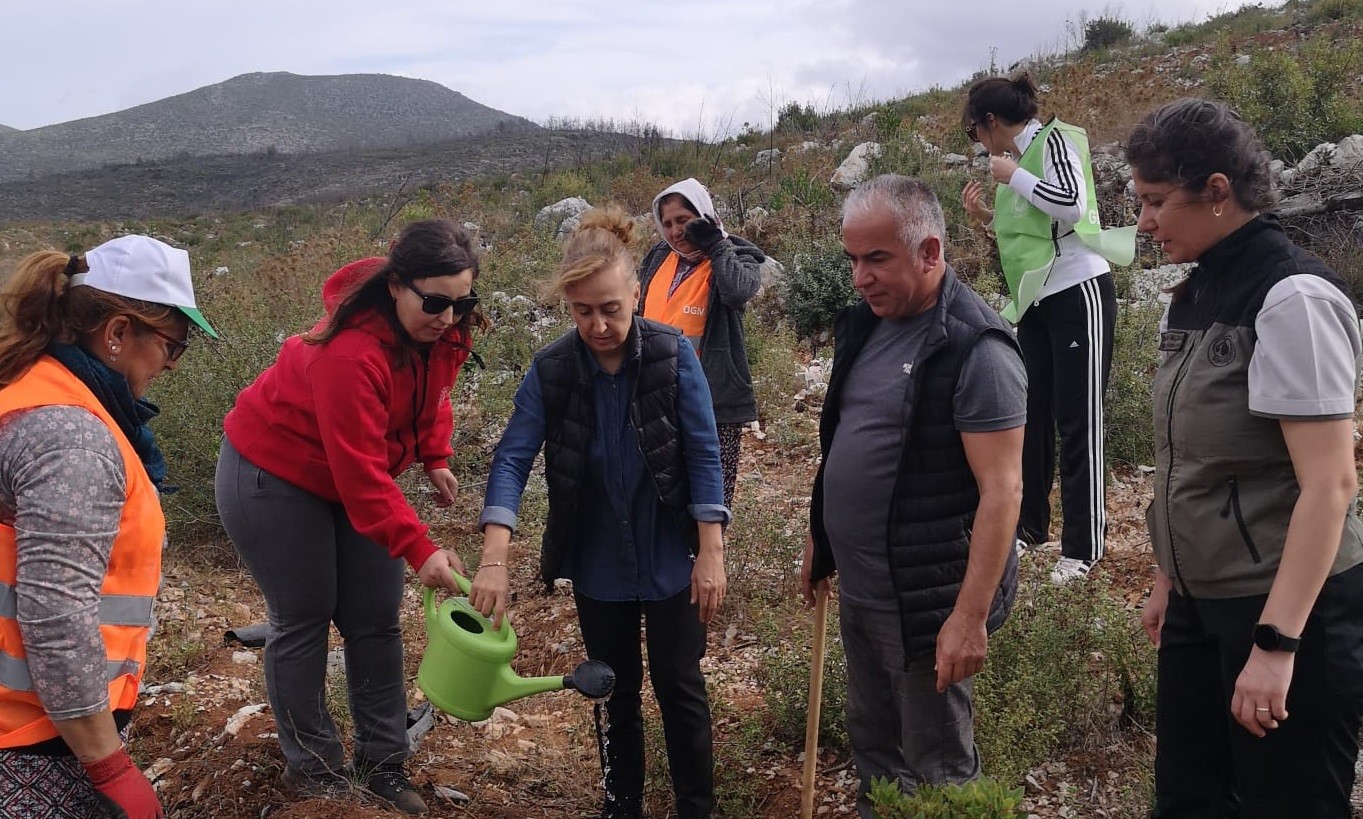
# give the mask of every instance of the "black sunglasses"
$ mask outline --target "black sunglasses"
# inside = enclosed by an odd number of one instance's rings
[[[174,362],[178,360],[186,350],[191,346],[187,339],[178,339],[154,327],[148,326],[151,332],[163,340],[168,344],[166,356],[168,362]]]
[[[422,299],[422,312],[431,315],[439,315],[452,308],[455,316],[460,317],[467,315],[473,311],[479,302],[479,297],[472,289],[467,296],[453,299],[440,295],[430,295],[423,293],[411,282],[405,282],[406,286]]]
[[[979,123],[973,121],[968,125],[966,126],[965,131],[966,136],[973,142],[978,142],[978,133]]]

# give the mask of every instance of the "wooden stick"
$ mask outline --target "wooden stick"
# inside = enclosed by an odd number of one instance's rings
[[[808,709],[805,740],[805,756],[802,776],[801,819],[812,819],[813,813],[815,777],[816,770],[824,665],[828,591],[816,591],[815,618],[808,699]]]

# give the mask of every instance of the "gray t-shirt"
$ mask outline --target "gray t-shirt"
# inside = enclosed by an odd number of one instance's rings
[[[912,363],[918,356],[935,312],[931,311],[907,319],[879,321],[853,364],[841,399],[840,418],[824,467],[824,524],[839,571],[841,599],[858,607],[885,610],[897,609],[887,561],[888,513],[901,451],[902,411]],[[1024,426],[1026,418],[1026,373],[1018,351],[1002,336],[989,334],[981,338],[964,361],[954,397],[955,428],[963,432],[992,432]]]

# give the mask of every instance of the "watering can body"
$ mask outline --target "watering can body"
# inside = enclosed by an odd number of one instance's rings
[[[492,622],[473,607],[466,597],[450,597],[436,607],[433,589],[426,588],[423,599],[428,638],[428,645],[418,671],[417,682],[431,703],[442,711],[467,721],[479,721],[489,718],[496,707],[512,700],[538,693],[560,690],[566,686],[565,676],[519,677],[510,666],[516,653],[517,637],[509,621],[504,619],[500,629],[494,629]],[[469,592],[469,581],[456,573],[456,579],[466,596]]]

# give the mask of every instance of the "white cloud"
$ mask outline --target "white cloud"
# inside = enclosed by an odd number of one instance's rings
[[[912,3],[901,0],[755,0],[741,4],[704,0],[681,3],[609,3],[598,0],[407,1],[387,4],[342,0],[238,0],[228,3],[172,3],[165,0],[10,2],[0,40],[0,123],[27,128],[115,111],[255,71],[290,71],[301,74],[390,73],[434,80],[487,105],[537,120],[553,116],[642,118],[681,134],[735,130],[745,121],[765,123],[774,109],[791,100],[826,108],[896,96],[938,84],[954,85],[994,60],[1002,67],[1028,55],[1072,45],[1082,19],[1115,15],[1141,28],[1153,21],[1186,22],[1226,10],[1224,0],[1147,0],[1142,6],[1085,8],[1069,0],[1036,0],[1032,2]]]

